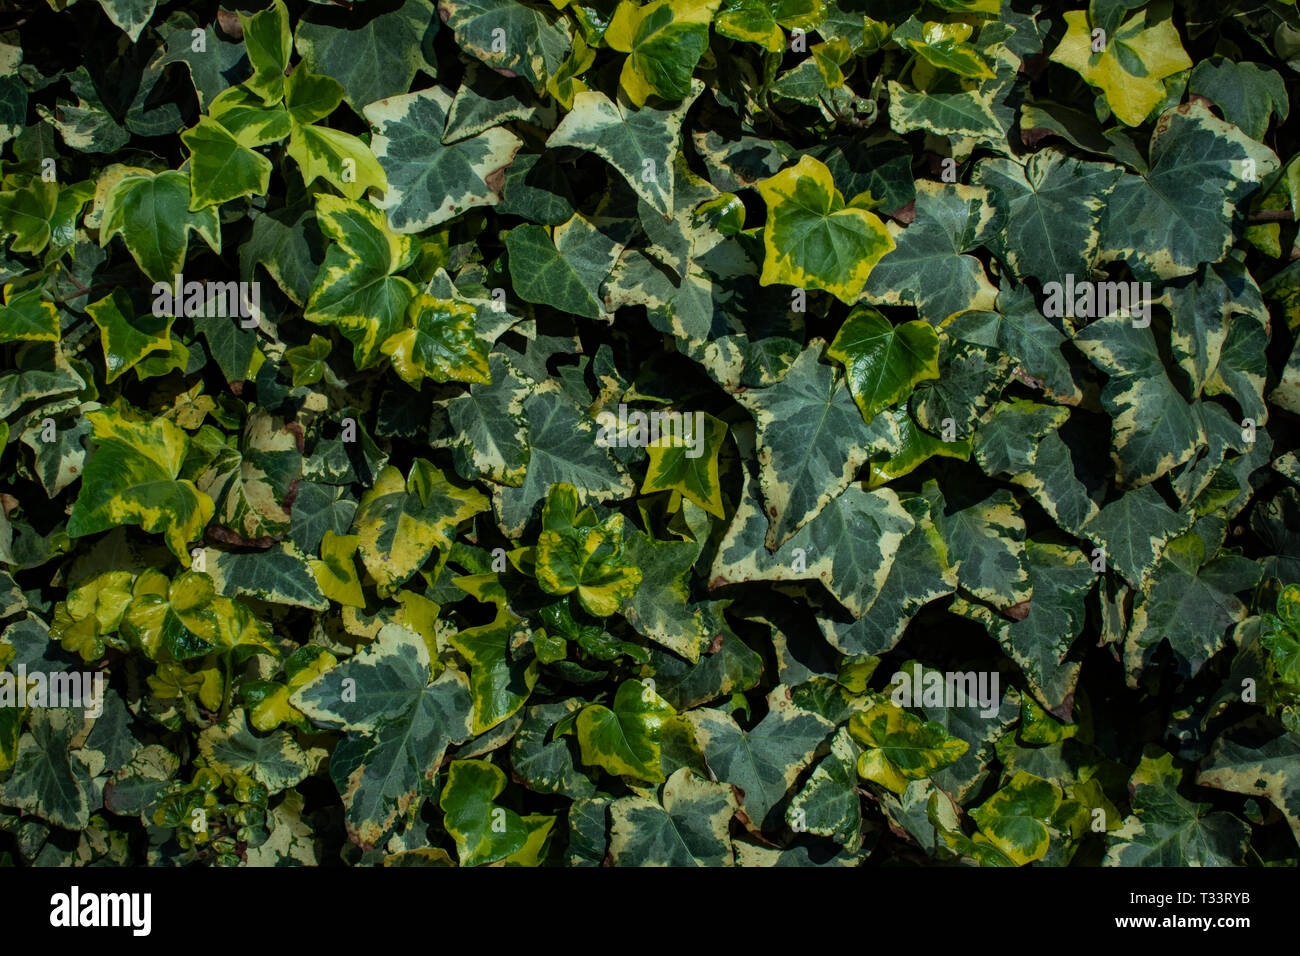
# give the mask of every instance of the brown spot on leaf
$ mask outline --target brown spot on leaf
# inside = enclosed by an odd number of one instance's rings
[[[217,23],[223,33],[236,42],[242,41],[244,37],[242,25],[236,13],[220,8],[217,12]]]
[[[1004,613],[1009,618],[1018,621],[1024,620],[1029,615],[1031,601],[1027,600],[1013,605],[1007,608]]]
[[[714,636],[706,650],[706,654],[711,655],[717,653],[721,648],[724,638],[724,632],[720,631],[714,635]]]
[[[499,199],[503,194],[504,179],[508,166],[504,166],[490,172],[484,177],[484,181],[487,186]]]
[[[911,224],[915,219],[915,199],[889,214],[892,218],[904,225]]]

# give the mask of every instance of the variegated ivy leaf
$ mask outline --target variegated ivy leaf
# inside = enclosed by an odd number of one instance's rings
[[[244,46],[254,73],[242,85],[261,97],[268,106],[282,98],[285,86],[285,74],[292,51],[292,36],[288,11],[282,0],[277,0],[268,9],[252,15],[239,14],[239,23],[244,40]]]
[[[133,42],[138,40],[143,30],[153,16],[158,0],[98,0],[104,12],[113,23],[129,35]]]
[[[1219,106],[1225,118],[1256,140],[1262,141],[1267,133],[1271,116],[1277,116],[1279,121],[1285,121],[1289,113],[1289,100],[1284,81],[1276,71],[1248,62],[1238,63],[1221,56],[1214,56],[1197,64],[1189,79],[1188,89],[1191,94],[1204,96]]]
[[[523,141],[501,126],[446,146],[441,137],[453,96],[439,86],[421,91],[395,96],[365,106],[365,118],[377,129],[370,145],[386,175],[388,186],[378,207],[386,211],[392,228],[398,233],[416,233],[451,219],[470,208],[499,202],[505,173]]]
[[[642,7],[631,0],[621,0],[603,35],[603,41],[610,49],[627,54],[620,76],[620,87],[636,107],[643,106],[652,95],[671,101],[678,101],[690,93],[695,67],[708,46],[710,24],[722,0],[654,0]]]
[[[388,188],[385,172],[372,151],[361,139],[347,132],[316,124],[335,110],[343,100],[343,86],[331,77],[310,73],[302,63],[290,75],[286,85],[285,101],[292,123],[287,153],[298,165],[304,181],[308,186],[321,177],[349,199],[359,200],[370,188],[382,192]]]
[[[661,432],[658,439],[647,446],[648,466],[641,488],[642,495],[664,490],[677,492],[719,518],[724,517],[721,487],[718,470],[718,456],[727,435],[727,424],[706,413],[670,412],[684,422],[680,433]]]
[[[325,531],[319,546],[321,559],[309,559],[309,564],[323,595],[329,600],[349,607],[364,608],[366,603],[353,557],[361,540],[358,535],[338,535],[331,531]]]
[[[1099,222],[1104,201],[1124,173],[1121,166],[1083,161],[1051,148],[1034,153],[1023,165],[1009,159],[991,158],[979,162],[971,181],[988,189],[999,218],[996,239],[1000,254],[1021,279],[1029,275],[1043,283],[1062,282],[1068,273],[1080,277],[1088,275],[1100,242]]]
[[[573,107],[546,141],[547,148],[571,146],[592,152],[604,159],[619,172],[639,197],[666,219],[672,216],[674,208],[674,158],[679,148],[681,125],[689,108],[704,87],[698,81],[684,93],[682,102],[667,111],[645,106],[636,110],[625,102],[615,103],[598,91],[580,92],[575,97]]]
[[[118,180],[112,187],[104,201],[99,240],[101,247],[107,246],[113,237],[119,235],[139,267],[152,282],[172,282],[175,274],[181,272],[187,254],[189,233],[194,230],[218,254],[221,249],[221,229],[216,209],[211,206],[191,212],[191,189],[189,172],[168,170],[154,175],[128,175]]]
[[[1300,756],[1300,733],[1285,732],[1275,724],[1263,720],[1235,727],[1217,740],[1195,779],[1198,785],[1236,793],[1267,797],[1287,821],[1294,835],[1300,838],[1300,787],[1294,769]],[[1230,855],[1235,862],[1240,856],[1240,844],[1234,841],[1237,851]]]
[[[181,139],[190,153],[191,212],[249,195],[264,195],[268,190],[272,166],[270,160],[241,143],[222,123],[209,117],[201,117],[197,125],[181,134]]]
[[[1231,813],[1212,810],[1212,803],[1191,801],[1177,790],[1185,773],[1174,765],[1174,755],[1166,753],[1158,756],[1144,755],[1129,784],[1134,813],[1108,839],[1110,843],[1104,863],[1113,866],[1225,866],[1241,864],[1251,834],[1249,826]],[[1202,773],[1196,782],[1209,786],[1216,786],[1212,771]],[[1255,777],[1259,768],[1257,764],[1246,772]],[[1243,787],[1242,792],[1257,792]]]
[[[893,31],[891,39],[934,67],[968,78],[991,78],[995,75],[976,45],[966,42],[973,32],[970,23],[954,22],[944,23],[928,21],[923,24],[913,16]]]
[[[1161,644],[1167,639],[1179,672],[1187,677],[1195,677],[1213,655],[1225,647],[1228,630],[1247,615],[1247,609],[1236,595],[1248,592],[1260,581],[1261,569],[1254,560],[1227,553],[1214,554],[1222,540],[1223,526],[1212,527],[1214,519],[1205,518],[1186,534],[1170,541],[1152,572],[1149,586],[1136,597],[1125,649],[1125,661],[1132,682],[1138,679],[1141,670],[1151,662]]]
[[[27,811],[54,825],[76,831],[88,825],[93,802],[98,800],[97,791],[88,769],[74,745],[75,739],[82,731],[85,719],[81,711],[64,709],[33,708],[28,719],[27,730],[18,741],[13,773],[0,787],[0,803]]]
[[[524,620],[509,610],[502,589],[500,597],[494,597],[496,592],[488,592],[487,596],[496,606],[496,614],[491,622],[474,627],[465,628],[448,637],[448,641],[465,659],[470,667],[470,688],[473,705],[472,730],[474,734],[481,734],[500,724],[519,710],[527,700],[539,676],[539,661],[534,657],[523,659],[515,657],[512,648],[518,626]],[[462,577],[455,581],[462,590],[474,594]]]
[[[572,35],[569,20],[554,10],[545,10],[508,0],[439,0],[439,11],[445,24],[455,32],[458,46],[492,68],[509,76],[522,76],[539,94],[564,60],[570,48]]]
[[[1025,865],[1041,858],[1048,852],[1052,834],[1052,821],[1061,805],[1064,796],[1060,788],[1050,781],[1021,770],[1016,772],[1006,784],[983,803],[971,811],[971,816],[991,843],[1017,865]]]
[[[1109,377],[1101,393],[1102,404],[1112,415],[1112,455],[1121,484],[1136,486],[1150,483],[1191,458],[1207,438],[1199,406],[1188,403],[1166,373],[1155,336],[1149,327],[1138,328],[1130,318],[1114,316],[1096,320],[1074,336],[1074,344]]]
[[[556,121],[555,105],[542,105],[530,89],[520,80],[504,76],[477,63],[467,63],[464,77],[448,111],[441,142],[450,144],[481,134],[513,120],[520,120],[545,129],[554,128]],[[586,66],[594,59],[594,51],[589,51]],[[572,99],[562,103],[567,108],[572,108]],[[580,38],[576,41],[574,55],[578,53]],[[553,77],[549,85],[554,86],[557,79]],[[572,55],[565,65],[574,63]]]
[[[888,228],[897,246],[875,266],[863,292],[865,301],[889,305],[914,305],[923,320],[940,327],[955,313],[971,309],[992,309],[996,295],[980,261],[967,253],[979,243],[995,220],[995,209],[984,188],[919,180],[916,184],[916,220],[904,228],[893,222]]]
[[[690,601],[689,575],[700,550],[698,543],[687,541],[659,541],[639,530],[625,538],[624,552],[629,565],[640,570],[641,579],[635,590],[623,600],[619,610],[638,633],[666,647],[692,663],[697,662],[712,639],[713,620],[706,605]]]
[[[743,730],[732,716],[718,710],[702,708],[687,713],[710,769],[719,780],[735,785],[743,792],[741,806],[755,830],[774,830],[782,825],[785,800],[800,773],[812,762],[819,747],[833,729],[829,721],[814,713],[800,709],[791,702],[789,689],[778,685],[768,696],[768,713],[750,730]]]
[[[866,443],[870,437],[862,416],[833,367],[820,361],[820,343],[815,341],[806,347],[781,381],[767,388],[747,390],[736,397],[753,413],[758,429],[758,453],[764,509],[770,523],[764,541],[771,551],[782,546],[844,489],[867,458]]]
[[[94,534],[121,524],[139,524],[146,532],[162,532],[169,548],[187,568],[190,563],[189,542],[197,539],[215,511],[211,497],[199,491],[192,481],[178,478],[191,442],[187,434],[163,418],[146,423],[132,422],[108,407],[85,413],[92,426],[95,446],[84,473],[80,491],[68,520],[67,533],[72,537]]]
[[[206,566],[219,592],[225,595],[247,594],[263,601],[302,607],[323,611],[330,605],[321,592],[305,556],[290,542],[280,542],[266,551],[206,551]]]
[[[985,499],[962,509],[934,514],[935,524],[947,545],[949,558],[957,570],[960,587],[1005,612],[1030,599],[1031,590],[1025,553],[1025,523],[1015,498],[1006,489],[998,489]]]
[[[651,684],[633,680],[625,680],[617,688],[611,707],[596,703],[588,704],[579,712],[575,723],[583,764],[601,768],[612,774],[652,783],[663,781],[665,777],[660,758],[665,725],[677,714],[673,708],[656,693]]]
[[[931,503],[924,495],[900,495],[900,506],[914,519],[913,527],[897,546],[882,585],[862,616],[849,624],[823,617],[819,622],[828,641],[843,654],[871,654],[887,652],[898,642],[911,619],[927,604],[956,590],[957,573],[950,563],[946,544],[933,522]]]
[[[577,749],[571,737],[552,734],[559,722],[569,717],[584,705],[580,698],[571,698],[560,702],[530,706],[511,741],[510,754],[510,768],[516,779],[522,779],[528,788],[538,793],[566,795],[575,801],[569,812],[574,812],[582,801],[595,795],[596,787],[592,780],[578,768]]]
[[[718,34],[737,40],[756,43],[772,54],[782,52],[786,44],[785,30],[801,29],[807,34],[818,26],[827,12],[825,3],[820,0],[731,0],[716,16],[713,27]]]
[[[467,480],[485,477],[495,482],[516,487],[523,483],[530,454],[527,438],[527,423],[524,413],[524,401],[531,391],[532,383],[523,379],[501,352],[493,352],[487,358],[488,384],[471,384],[466,394],[453,400],[448,406],[448,419],[457,433],[451,447],[457,473]]]
[[[278,420],[259,406],[249,415],[240,443],[220,447],[205,470],[196,479],[198,488],[216,501],[215,522],[244,543],[258,543],[265,547],[289,531],[291,522],[290,509],[302,471],[302,453],[297,423]]]
[[[1019,667],[1036,695],[1051,713],[1059,713],[1068,708],[1078,681],[1081,662],[1069,656],[1075,639],[1082,633],[1086,620],[1085,602],[1098,576],[1080,547],[1031,538],[1026,545],[1026,560],[1032,596],[1024,618],[1010,621],[986,607],[959,600],[952,605],[953,612],[979,620]]]
[[[819,580],[856,618],[863,615],[879,593],[890,570],[895,552],[914,525],[914,518],[902,507],[896,494],[890,489],[867,491],[855,484],[836,497],[815,517],[774,552],[766,550],[764,535],[766,523],[753,478],[747,473],[734,519],[718,549],[710,575],[710,586],[759,580],[780,581]]]
[[[786,812],[786,822],[797,832],[807,832],[831,838],[850,852],[855,852],[862,844],[862,803],[858,788],[857,765],[859,750],[846,728],[840,728],[832,739],[830,753],[819,762],[801,791],[792,798]]]
[[[99,330],[106,372],[106,382],[111,383],[152,353],[169,350],[171,346],[171,328],[175,317],[169,315],[137,314],[137,310],[126,291],[120,287],[110,295],[86,306],[86,310]]]
[[[963,755],[969,747],[968,742],[947,735],[941,724],[924,720],[888,701],[879,701],[864,712],[852,714],[848,726],[849,734],[864,748],[857,762],[858,776],[881,785],[894,794],[902,794],[911,781],[921,780],[951,764]]]
[[[729,824],[737,809],[733,787],[704,779],[688,767],[681,767],[672,774],[662,788],[662,796],[657,800],[642,796],[629,796],[613,801],[609,807],[612,820],[609,850],[610,861],[616,866],[664,867],[733,866],[733,853]]]
[[[544,226],[529,223],[515,227],[506,234],[509,269],[515,293],[524,301],[548,305],[562,312],[598,319],[607,317],[600,288],[613,268],[624,245],[598,223],[576,212],[569,220],[555,227],[553,233]]]
[[[476,306],[444,299],[419,293],[407,307],[410,326],[386,339],[380,350],[391,359],[394,369],[402,380],[418,389],[425,378],[437,382],[457,381],[491,384],[488,362],[488,344],[475,334]]]
[[[1159,119],[1151,136],[1149,172],[1123,175],[1108,198],[1102,217],[1101,260],[1125,260],[1139,279],[1167,279],[1191,273],[1203,262],[1221,261],[1234,239],[1233,219],[1238,208],[1280,164],[1275,154],[1233,126],[1213,116],[1203,104],[1189,103],[1166,112]]]
[[[1170,539],[1184,532],[1192,524],[1192,514],[1172,511],[1153,487],[1147,485],[1127,492],[1101,509],[1081,530],[1104,554],[1107,567],[1115,569],[1137,588],[1143,586]]]
[[[1094,53],[1093,30],[1085,10],[1065,11],[1066,34],[1051,54],[1051,60],[1075,70],[1092,86],[1100,90],[1114,115],[1128,126],[1139,126],[1166,97],[1165,79],[1193,66],[1192,62],[1183,49],[1177,29],[1167,11],[1162,15],[1154,8],[1141,9],[1105,38],[1103,51]]]
[[[411,264],[418,252],[415,242],[390,230],[383,214],[370,205],[320,193],[316,200],[317,218],[323,233],[334,242],[327,250],[303,315],[309,321],[336,326],[353,345],[356,367],[365,368],[378,360],[382,344],[401,329],[404,317],[417,292],[412,282],[396,274]]]
[[[0,343],[20,341],[44,341],[57,342],[60,337],[60,323],[58,310],[53,303],[44,299],[39,286],[17,292],[13,283],[4,286],[5,302],[0,307]]]
[[[291,703],[314,720],[348,732],[331,756],[330,773],[343,799],[347,829],[352,839],[364,846],[376,846],[421,795],[431,793],[431,781],[449,745],[466,741],[471,735],[470,721],[471,703],[467,680],[460,672],[448,667],[430,684],[431,661],[424,640],[404,627],[389,625],[382,628],[374,642],[291,695]]]
[[[405,481],[396,467],[387,466],[361,500],[353,524],[354,533],[361,536],[360,554],[364,565],[373,580],[381,597],[392,593],[423,565],[434,549],[448,550],[455,530],[461,522],[488,507],[488,501],[477,489],[460,487],[448,480],[440,470],[424,459],[416,459]]]
[[[864,285],[881,259],[896,248],[892,234],[874,214],[852,204],[846,205],[833,180],[830,170],[820,161],[805,154],[798,163],[757,184],[757,188],[767,207],[767,219],[763,232],[765,258],[760,282],[765,285],[778,283],[804,288],[825,289],[847,304],[860,297]]]
[[[325,15],[317,17],[315,11],[308,12],[298,23],[295,32],[294,46],[311,72],[332,76],[344,86],[347,103],[359,114],[366,105],[408,91],[417,72],[437,75],[432,58],[432,42],[440,24],[431,0],[404,0],[401,5],[372,16],[368,10],[360,11],[358,19],[340,23]]]
[[[443,825],[456,842],[457,853],[461,866],[476,866],[494,862],[510,856],[523,848],[528,836],[528,828],[521,817],[512,810],[494,805],[494,800],[506,789],[507,777],[498,767],[484,760],[455,760],[449,765],[447,779],[439,798],[439,805],[444,812]]]
[[[918,424],[905,405],[876,414],[871,426],[868,450],[871,457],[868,487],[875,488],[908,474],[935,456],[967,460],[970,454],[970,440],[964,437],[947,442],[932,435]]]
[[[615,514],[601,523],[588,526],[550,527],[540,533],[535,552],[537,582],[546,593],[562,596],[574,592],[585,610],[598,617],[607,617],[617,612],[622,602],[633,594],[641,579],[640,569],[626,564],[622,546],[623,516]],[[576,500],[576,490],[570,489]]]
[[[845,368],[847,384],[866,422],[870,423],[879,411],[907,397],[919,382],[938,377],[939,337],[932,327],[920,321],[907,322],[895,327],[876,310],[857,305],[848,315],[827,351],[827,356],[841,363]]]
[[[248,725],[246,712],[240,708],[233,711],[225,721],[208,727],[198,738],[199,750],[211,768],[220,773],[235,773],[243,775],[265,786],[272,795],[298,784],[314,771],[316,763],[325,755],[321,750],[305,751],[290,732],[275,731],[264,737],[254,734]]]
[[[914,91],[894,80],[888,80],[890,127],[899,134],[920,130],[946,137],[967,137],[980,141],[1005,140],[1005,132],[994,110],[994,90],[978,88],[951,92]]]
[[[523,407],[528,426],[529,457],[522,486],[494,489],[493,496],[500,526],[512,537],[518,537],[529,522],[537,505],[555,483],[574,485],[583,504],[627,497],[635,493],[635,484],[626,470],[599,441],[600,434],[595,422],[565,394],[557,381],[551,380],[540,385],[525,399]]]

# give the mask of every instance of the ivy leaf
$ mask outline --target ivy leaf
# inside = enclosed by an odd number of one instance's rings
[[[302,749],[292,735],[284,731],[275,731],[264,737],[256,736],[248,726],[246,713],[242,708],[234,710],[224,722],[210,726],[199,737],[199,751],[217,773],[239,773],[265,786],[271,795],[300,784],[314,769],[312,754]],[[315,759],[319,759],[321,752],[317,751]]]
[[[1235,727],[1216,741],[1196,778],[1198,785],[1236,793],[1267,797],[1287,821],[1294,835],[1300,835],[1300,792],[1294,772],[1295,762],[1300,751],[1300,735],[1262,722]],[[1240,858],[1249,829],[1229,814],[1210,814],[1219,825],[1215,830],[1224,838],[1214,844],[1219,855],[1234,861]],[[1210,805],[1195,805],[1202,810]]]
[[[1197,63],[1189,78],[1188,89],[1191,94],[1206,97],[1220,107],[1225,118],[1253,139],[1262,141],[1267,132],[1271,115],[1276,115],[1279,121],[1286,121],[1289,111],[1289,99],[1284,82],[1277,72],[1254,63],[1238,63],[1221,56],[1215,56]]]
[[[525,301],[548,305],[560,311],[596,319],[606,315],[600,286],[609,275],[623,246],[596,223],[576,212],[569,220],[555,227],[552,235],[545,227],[531,223],[517,226],[506,234],[510,275],[516,294]]]
[[[916,183],[916,220],[904,229],[892,224],[889,231],[897,246],[874,268],[863,293],[867,302],[889,305],[914,305],[923,320],[938,327],[955,313],[971,309],[991,309],[997,296],[979,260],[968,254],[993,224],[995,211],[986,189],[921,180]]]
[[[1079,160],[1052,148],[1033,153],[1023,165],[1009,159],[993,158],[980,161],[971,180],[976,184],[987,187],[1002,224],[997,238],[1004,258],[1020,278],[1031,276],[1042,282],[1062,282],[1067,274],[1086,276],[1095,258],[1101,238],[1099,223],[1104,202],[1124,172],[1121,166]]]
[[[727,435],[727,424],[701,411],[695,417],[696,424],[691,424],[691,413],[682,413],[684,435],[662,432],[657,440],[647,446],[648,466],[640,491],[645,494],[661,491],[675,491],[719,518],[724,516],[721,486],[718,469],[718,456]]]
[[[541,532],[536,545],[536,573],[539,586],[548,593],[560,596],[575,592],[584,609],[598,617],[607,617],[617,612],[622,602],[632,594],[641,580],[641,570],[623,563],[623,519],[621,515],[613,515],[601,523],[593,525],[550,528]],[[570,486],[553,486],[552,494],[566,489],[576,502],[577,491]]]
[[[1120,481],[1130,486],[1145,485],[1187,461],[1207,439],[1199,408],[1187,402],[1167,376],[1151,328],[1138,328],[1129,318],[1114,316],[1095,321],[1074,336],[1074,344],[1108,376],[1101,402],[1112,415],[1112,454]]]
[[[807,154],[795,164],[756,185],[767,207],[767,222],[763,229],[764,259],[761,284],[781,283],[798,287],[825,289],[847,304],[856,301],[880,260],[896,248],[893,236],[875,215],[852,205],[846,206],[827,166]]]
[[[272,166],[270,160],[242,144],[219,122],[209,117],[201,117],[197,125],[180,136],[190,154],[191,211],[197,211],[247,195],[264,195],[268,190]]]
[[[174,317],[148,314],[139,317],[129,295],[122,289],[117,289],[109,296],[87,305],[86,310],[100,331],[106,371],[106,382],[111,383],[140,362],[150,353],[169,350],[171,345],[170,333]]]
[[[610,49],[627,54],[620,76],[620,87],[635,106],[643,106],[652,94],[669,101],[679,100],[690,94],[693,71],[708,46],[709,26],[721,0],[654,0],[642,7],[629,0],[622,0],[604,32],[603,41]]]
[[[996,76],[976,46],[966,42],[971,36],[972,28],[969,24],[928,22],[923,24],[913,16],[893,31],[891,39],[934,67],[968,78],[991,78]]]
[[[1127,19],[1112,35],[1105,38],[1102,52],[1094,54],[1092,31],[1086,11],[1076,10],[1064,12],[1067,33],[1051,54],[1051,60],[1075,70],[1092,86],[1100,90],[1111,110],[1119,120],[1129,126],[1140,126],[1150,113],[1166,99],[1164,79],[1192,67],[1192,62],[1183,49],[1177,29],[1168,15],[1161,17],[1153,10],[1144,8]]]
[[[659,801],[640,796],[623,797],[609,804],[612,823],[609,851],[614,866],[730,866],[734,862],[729,823],[738,806],[731,787],[704,779],[687,767],[681,767],[668,778]]]
[[[1155,489],[1148,485],[1128,492],[1105,506],[1083,528],[1085,534],[1098,544],[1104,552],[1108,567],[1113,567],[1135,586],[1141,586],[1146,580],[1170,539],[1187,530],[1193,520],[1191,515],[1171,510]]]
[[[366,204],[322,194],[317,197],[317,218],[323,233],[334,242],[327,250],[303,316],[309,321],[336,326],[353,344],[356,367],[365,368],[377,361],[383,343],[400,331],[406,311],[418,293],[413,283],[397,274],[411,264],[417,254],[415,243],[408,237],[391,232],[382,213]]]
[[[964,590],[1004,611],[1030,599],[1030,585],[1025,553],[1025,524],[1013,495],[1004,489],[998,489],[985,499],[962,509],[934,515],[935,523],[947,546],[948,556],[957,570],[959,583]]]
[[[772,53],[783,52],[787,40],[782,29],[800,29],[807,33],[817,27],[826,13],[825,4],[819,0],[731,0],[723,10],[717,14],[714,24],[715,32],[733,39],[755,43]]]
[[[1229,554],[1214,555],[1216,541],[1195,529],[1169,542],[1152,572],[1148,587],[1136,597],[1125,650],[1126,664],[1132,678],[1148,663],[1160,644],[1167,639],[1180,672],[1191,678],[1197,675],[1210,657],[1223,648],[1227,630],[1246,616],[1246,608],[1235,595],[1246,592],[1259,582],[1261,569],[1255,561]]]
[[[436,382],[457,381],[490,384],[487,344],[475,334],[474,327],[477,311],[474,306],[419,293],[407,308],[411,326],[389,337],[380,348],[382,352],[389,356],[398,375],[410,385],[418,389],[425,377]]]
[[[577,487],[580,501],[588,503],[628,497],[634,493],[635,485],[627,472],[598,441],[598,432],[593,421],[563,393],[557,382],[550,381],[536,388],[523,404],[528,424],[529,457],[523,484],[516,488],[506,487],[494,491],[494,500],[501,527],[517,537],[529,521],[536,505],[555,484],[568,484]]]
[[[612,774],[626,776],[636,780],[653,783],[665,780],[660,760],[662,741],[666,723],[677,713],[648,685],[635,680],[625,680],[618,686],[612,708],[599,704],[588,704],[577,714],[576,727],[583,763],[592,766],[598,766]]]
[[[191,564],[188,543],[196,539],[215,512],[212,500],[190,481],[178,478],[190,443],[189,436],[170,422],[160,418],[149,423],[131,422],[112,409],[102,408],[87,413],[96,447],[86,466],[78,496],[68,520],[67,532],[72,538],[102,532],[122,523],[139,524],[146,532],[163,532],[168,547],[186,568]]]
[[[327,529],[322,537],[319,547],[321,558],[308,560],[323,595],[329,600],[346,606],[364,608],[366,603],[353,558],[360,542],[359,535],[339,535]]]
[[[88,769],[73,749],[74,739],[82,729],[84,721],[82,714],[73,710],[36,708],[29,713],[26,731],[19,740],[12,774],[0,788],[0,803],[28,811],[53,824],[71,830],[80,830],[89,823],[92,806],[99,799]]]
[[[1150,170],[1140,175],[1128,174],[1121,178],[1107,200],[1102,219],[1101,259],[1126,261],[1139,279],[1168,279],[1193,272],[1201,262],[1219,262],[1233,241],[1232,219],[1237,208],[1279,164],[1275,155],[1233,126],[1214,117],[1205,106],[1193,102],[1166,112],[1157,123],[1150,142]],[[1253,163],[1256,182],[1244,177],[1246,159]]]
[[[564,60],[572,43],[569,21],[554,10],[542,10],[510,0],[439,0],[439,11],[445,24],[454,31],[460,48],[492,68],[512,76],[522,76],[539,94]]]
[[[1106,865],[1139,866],[1223,866],[1236,864],[1242,859],[1251,830],[1245,823],[1226,811],[1211,811],[1211,804],[1191,801],[1177,791],[1184,773],[1175,767],[1172,753],[1157,756],[1145,755],[1130,781],[1134,814],[1125,820],[1123,826],[1108,837],[1111,842],[1105,860]]]
[[[363,22],[350,21],[342,24],[325,15],[317,18],[314,10],[300,20],[295,31],[294,46],[312,73],[332,76],[344,86],[346,102],[359,114],[366,105],[409,90],[416,73],[422,71],[435,76],[436,66],[428,59],[440,22],[430,0],[404,0],[401,5],[374,16],[362,15]]]
[[[452,452],[458,474],[468,480],[484,477],[496,482],[517,487],[523,483],[530,454],[527,438],[527,422],[524,415],[524,402],[532,387],[522,379],[501,352],[494,352],[487,356],[487,384],[471,384],[467,393],[451,402],[448,407],[448,418],[456,432]]]
[[[616,169],[641,199],[667,219],[673,215],[674,162],[681,136],[681,126],[688,110],[704,87],[698,83],[672,99],[686,98],[671,111],[646,107],[631,109],[624,103],[617,104],[598,91],[579,92],[575,97],[573,107],[547,140],[547,147],[571,146],[595,153]]]
[[[58,310],[52,302],[44,299],[40,288],[36,287],[16,292],[13,282],[4,286],[5,302],[0,308],[0,343],[20,341],[41,341],[58,342],[60,337],[60,323]]]
[[[845,368],[847,384],[866,422],[870,423],[877,413],[908,396],[919,382],[939,377],[939,337],[932,327],[920,321],[907,322],[895,327],[876,310],[857,305],[848,315],[827,352],[827,356],[841,363]]]
[[[1051,836],[1051,823],[1062,803],[1062,790],[1052,782],[1019,770],[995,793],[982,804],[971,811],[971,816],[991,843],[1015,864],[1021,866],[1042,858],[1048,852]]]
[[[361,499],[353,524],[354,533],[361,536],[360,556],[381,597],[392,593],[422,566],[434,549],[450,550],[454,530],[461,522],[488,507],[488,500],[474,488],[462,488],[449,481],[441,471],[424,459],[416,459],[405,480],[394,466],[385,467],[376,482]]]
[[[523,142],[503,127],[494,127],[472,137],[447,145],[442,142],[442,133],[453,97],[439,86],[424,90],[392,97],[367,105],[363,112],[376,131],[370,145],[386,175],[388,186],[378,207],[387,212],[390,225],[398,233],[416,233],[451,219],[471,208],[499,203],[505,173]]]
[[[629,564],[640,572],[641,580],[633,592],[622,600],[620,611],[637,632],[671,650],[692,663],[700,660],[701,653],[711,640],[711,618],[704,607],[690,601],[689,578],[692,566],[699,552],[698,544],[687,541],[659,541],[642,531],[635,531],[624,540],[624,553]]]
[[[522,849],[527,839],[528,830],[523,820],[514,811],[494,805],[494,800],[506,789],[506,775],[490,762],[479,760],[455,760],[449,765],[447,779],[439,799],[439,805],[444,812],[444,826],[455,841],[461,866],[476,866],[501,860]]]
[[[331,77],[312,74],[301,63],[289,78],[286,86],[285,101],[292,123],[287,153],[298,165],[305,184],[310,185],[318,178],[323,178],[348,199],[358,200],[371,188],[382,192],[388,188],[385,172],[369,147],[350,133],[314,124],[335,110],[343,100],[343,86]]]
[[[470,665],[470,688],[473,705],[472,732],[477,735],[488,731],[516,713],[526,702],[539,676],[539,664],[536,658],[521,660],[514,658],[511,647],[515,634],[522,619],[510,612],[502,600],[497,606],[495,619],[487,624],[463,629],[447,639]]]
[[[270,105],[283,97],[285,86],[285,74],[292,50],[292,38],[288,10],[282,0],[277,0],[270,8],[252,15],[240,14],[238,18],[248,58],[254,74],[243,82],[246,88],[260,96],[265,104]]]
[[[107,246],[114,236],[119,235],[139,267],[152,282],[172,283],[175,274],[180,273],[187,253],[189,232],[194,231],[218,254],[221,250],[221,230],[216,210],[211,206],[191,212],[190,174],[169,170],[153,175],[129,175],[116,182],[105,199],[100,230],[100,247]]]
[[[786,812],[786,820],[796,832],[804,831],[818,835],[830,837],[850,851],[859,850],[862,840],[862,807],[856,770],[859,752],[847,729],[840,728],[832,739],[831,752],[819,762],[802,790],[792,799]]]
[[[819,361],[816,343],[803,351],[782,380],[773,386],[741,393],[738,397],[754,416],[758,429],[759,458],[764,511],[770,519],[765,545],[773,550],[784,544],[846,487],[867,456],[866,445],[869,435],[861,413],[831,366]]]
[[[966,741],[947,735],[941,724],[925,721],[890,702],[874,703],[866,712],[853,714],[848,723],[849,734],[865,749],[858,759],[857,768],[859,777],[879,784],[894,794],[902,794],[911,781],[924,779],[954,762],[964,754],[969,746]]]
[[[731,716],[721,711],[704,708],[687,713],[711,771],[721,780],[739,787],[743,794],[741,801],[744,811],[757,830],[777,828],[783,820],[782,804],[802,770],[812,762],[816,750],[834,728],[819,715],[799,708],[792,703],[787,687],[776,687],[768,696],[769,708],[765,717],[749,731],[743,730]]]
[[[361,845],[377,845],[421,794],[430,794],[432,779],[449,745],[470,738],[470,697],[467,682],[461,672],[448,668],[430,683],[430,658],[424,640],[402,626],[386,625],[373,643],[290,695],[292,704],[314,720],[349,732],[331,756],[330,772],[343,799],[348,834]]]

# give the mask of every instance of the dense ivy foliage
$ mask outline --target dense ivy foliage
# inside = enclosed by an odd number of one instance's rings
[[[1290,104],[1300,60],[1300,16],[1294,4],[1101,0],[1066,12],[1017,0],[385,0],[222,7],[194,0],[0,1],[0,632],[0,861],[11,864],[756,865],[1295,865],[1300,822],[1300,391],[1300,164]]]

